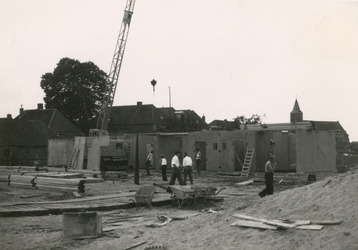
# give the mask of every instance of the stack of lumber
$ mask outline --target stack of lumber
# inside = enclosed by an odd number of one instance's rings
[[[23,174],[30,173],[43,172],[47,172],[48,170],[48,168],[47,167],[31,166],[0,166],[0,172],[3,173],[25,173]]]
[[[9,175],[8,180],[9,186],[16,187],[21,187],[39,189],[47,190],[51,189],[55,189],[61,191],[77,191],[84,192],[84,184],[87,179],[63,179],[44,177],[39,177],[20,175]]]
[[[281,220],[270,220],[259,218],[252,217],[247,215],[239,214],[234,214],[233,217],[239,218],[239,220],[231,224],[231,226],[237,226],[264,229],[278,230],[278,228],[288,229],[290,228],[306,230],[321,230],[323,227],[323,225],[337,225],[341,223],[341,220],[333,221],[321,221],[299,220],[287,220],[289,219]]]
[[[45,173],[37,173],[33,176],[42,177],[58,178],[63,179],[68,179],[83,178],[84,176],[84,174],[82,173],[74,173],[54,172],[49,172]]]

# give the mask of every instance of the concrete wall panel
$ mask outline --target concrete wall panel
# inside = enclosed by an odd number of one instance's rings
[[[296,136],[296,152],[297,156],[296,169],[297,172],[309,172],[332,171],[336,171],[336,158],[335,137],[334,133],[328,132],[301,131],[297,131]]]
[[[66,165],[68,164],[72,154],[74,146],[74,140],[72,139],[49,139],[48,142],[48,154],[47,165],[50,166],[55,166]]]

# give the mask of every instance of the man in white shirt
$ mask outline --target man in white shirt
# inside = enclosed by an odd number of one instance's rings
[[[180,170],[180,163],[179,159],[180,153],[179,151],[176,151],[175,154],[172,159],[171,163],[172,171],[172,175],[170,180],[169,185],[174,185],[176,178],[178,178],[179,184],[182,185],[183,185],[183,181]]]
[[[267,195],[272,195],[274,187],[273,186],[273,175],[275,168],[277,164],[275,160],[275,159],[274,155],[271,155],[269,161],[266,162],[265,167],[265,180],[266,188],[259,193],[259,195],[261,198]]]
[[[189,180],[192,186],[193,184],[193,170],[192,165],[193,163],[191,157],[187,155],[186,151],[184,154],[183,164],[184,170],[184,185],[186,185],[187,176],[189,176]]]
[[[168,181],[166,173],[167,169],[167,162],[166,157],[165,159],[162,153],[161,157],[160,164],[162,172],[162,180],[164,181]]]
[[[196,166],[198,174],[199,175],[201,175],[201,153],[199,149],[197,147],[196,152]]]

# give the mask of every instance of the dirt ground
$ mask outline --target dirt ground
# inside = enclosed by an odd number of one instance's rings
[[[274,195],[261,198],[256,194],[264,187],[264,182],[255,182],[251,185],[239,186],[234,184],[240,181],[237,177],[216,175],[215,173],[206,173],[194,179],[194,185],[207,185],[214,186],[218,189],[227,188],[218,193],[225,196],[222,201],[209,201],[197,203],[191,206],[185,205],[180,208],[175,203],[164,206],[156,206],[151,210],[145,207],[99,212],[102,216],[102,227],[106,228],[116,225],[116,230],[105,232],[98,238],[77,240],[63,238],[63,215],[34,216],[22,217],[0,217],[0,249],[118,249],[193,249],[327,249],[358,250],[358,211],[357,207],[358,173],[358,168],[354,167],[346,173],[338,174],[310,183],[303,181],[296,181],[275,179],[275,191]],[[341,220],[340,225],[326,225],[320,230],[299,230],[294,228],[283,230],[267,230],[230,226],[238,219],[233,216],[235,212],[259,218],[326,221]],[[33,190],[7,187],[5,183],[0,183],[0,194],[1,202],[58,200],[74,198],[72,193],[36,191],[40,196],[25,198],[33,193]],[[133,179],[130,174],[128,179],[108,180],[102,183],[86,185],[85,197],[138,190],[138,186],[133,183]],[[152,226],[162,222],[157,218],[162,215],[173,218],[185,216],[185,220],[173,220],[164,226],[157,227]],[[141,177],[140,185],[162,182],[159,174],[154,172],[154,177]]]

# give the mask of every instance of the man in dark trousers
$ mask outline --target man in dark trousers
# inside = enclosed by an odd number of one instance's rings
[[[275,160],[275,159],[274,155],[271,155],[269,160],[265,165],[265,178],[266,188],[259,193],[259,195],[261,198],[267,195],[272,195],[273,193],[273,173],[275,168],[277,164]]]
[[[150,176],[151,175],[150,173],[150,169],[153,165],[153,155],[154,151],[152,150],[151,150],[148,155],[146,161],[146,172],[147,170],[146,176]]]
[[[191,185],[193,185],[193,176],[192,161],[191,157],[187,155],[186,151],[184,154],[183,162],[184,172],[184,183],[182,184],[186,185],[187,177],[188,176],[189,176],[189,180]]]
[[[162,175],[162,180],[164,181],[168,181],[166,173],[167,169],[167,161],[165,157],[164,158],[163,154],[161,154],[160,167],[161,167]]]
[[[172,175],[170,180],[169,185],[174,185],[176,178],[178,178],[179,184],[182,185],[183,185],[183,181],[180,169],[180,163],[179,159],[180,153],[179,151],[176,151],[175,154],[172,159],[171,163],[172,171]]]

